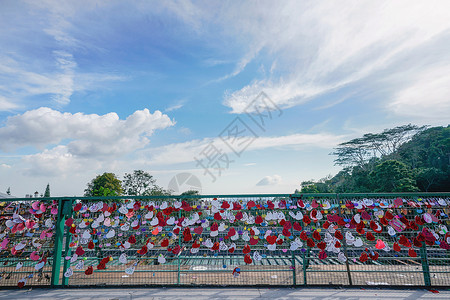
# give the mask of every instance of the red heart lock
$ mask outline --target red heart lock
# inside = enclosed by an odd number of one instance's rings
[[[368,260],[368,256],[366,252],[363,252],[360,257],[359,260],[364,263],[364,262]]]
[[[169,240],[167,238],[163,239],[163,241],[161,242],[161,246],[163,247],[167,247],[169,244]]]
[[[136,243],[136,239],[134,235],[132,235],[128,238],[128,242],[131,244],[132,244]]]
[[[313,238],[316,240],[321,240],[321,238],[320,234],[316,229],[313,233]]]
[[[294,230],[301,231],[302,229],[301,225],[297,222],[294,222],[293,226]]]
[[[93,266],[89,266],[85,272],[85,275],[91,275],[93,272]]]
[[[275,243],[277,239],[277,237],[275,236],[267,236],[266,239],[268,243],[272,245],[275,244]]]
[[[263,218],[259,215],[255,218],[255,223],[257,224],[261,224],[263,222]]]
[[[244,256],[244,260],[246,264],[251,264],[252,262],[252,260],[249,254],[247,254]]]
[[[408,255],[411,257],[417,257],[417,255],[416,251],[412,248],[410,248],[408,252]]]

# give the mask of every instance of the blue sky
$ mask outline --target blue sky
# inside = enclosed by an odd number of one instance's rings
[[[320,178],[339,171],[329,154],[337,144],[363,134],[410,123],[421,125],[444,126],[450,122],[450,6],[448,1],[320,1],[286,1],[281,4],[270,1],[163,1],[2,1],[0,14],[0,192],[10,187],[14,195],[19,196],[43,190],[50,183],[53,195],[81,195],[86,185],[93,177],[106,171],[116,173],[119,178],[135,169],[143,169],[154,175],[159,185],[166,188],[172,176],[184,172],[192,173],[201,180],[203,193],[292,193],[303,180]],[[274,110],[262,129],[245,113],[254,114],[253,105],[262,91]],[[246,148],[237,155],[220,137],[237,122],[252,130],[243,133],[239,139]],[[207,174],[195,160],[206,159],[205,153],[216,153]]]

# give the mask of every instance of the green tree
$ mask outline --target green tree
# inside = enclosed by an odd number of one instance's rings
[[[47,184],[46,189],[44,195],[44,197],[51,197],[50,192],[50,188],[49,184]]]
[[[319,191],[314,181],[312,180],[308,181],[305,181],[301,183],[301,189],[300,193],[319,193]]]
[[[132,174],[126,173],[123,180],[123,189],[126,195],[150,195],[152,190],[155,186],[156,180],[149,173],[142,170],[134,170]]]
[[[123,189],[126,195],[145,196],[157,196],[170,195],[170,192],[157,185],[156,184],[156,179],[151,175],[149,173],[142,170],[134,170],[132,174],[126,173],[123,180]]]
[[[401,162],[394,160],[388,160],[379,164],[374,168],[376,169],[369,174],[372,180],[373,190],[376,192],[411,192],[418,191],[412,176],[412,172],[408,168],[408,166]]]
[[[87,189],[86,187],[84,196],[118,196],[122,194],[122,182],[118,179],[114,173],[108,173],[106,172],[101,175],[96,176],[91,182],[87,184]]]
[[[417,184],[421,190],[427,192],[434,186],[439,185],[440,182],[445,179],[445,175],[446,175],[443,171],[437,168],[433,167],[428,167],[430,168],[420,168],[417,173],[416,178]]]
[[[167,196],[171,195],[171,191],[165,189],[159,186],[155,185],[154,185],[152,189],[148,194],[148,195],[153,196]]]
[[[187,196],[196,195],[200,195],[200,192],[197,190],[190,190],[186,191],[180,194],[182,195],[179,196]]]
[[[410,140],[416,135],[426,129],[426,126],[419,127],[419,126],[409,124],[389,129],[385,129],[383,132],[374,134],[372,133],[368,133],[359,138],[356,138],[338,145],[331,154],[336,155],[335,164],[345,167],[354,166],[358,166],[365,171],[371,171],[370,166],[374,166],[369,162],[374,159],[389,156],[392,158],[396,158],[397,150],[404,144]]]

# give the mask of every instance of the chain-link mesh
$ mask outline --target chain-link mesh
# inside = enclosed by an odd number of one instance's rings
[[[52,201],[42,202],[34,201],[6,201],[0,202],[0,250],[0,286],[15,286],[22,287],[26,285],[33,286],[43,286],[50,285],[53,261],[54,237],[53,227],[58,213],[57,203]]]
[[[449,243],[449,197],[431,197],[380,195],[341,195],[333,194],[305,195],[207,196],[194,196],[190,198],[170,197],[117,198],[110,200],[86,198],[70,199],[69,211],[64,214],[65,234],[63,252],[62,284],[68,286],[156,285],[209,286],[259,285],[264,286],[337,285],[450,286]],[[51,237],[39,251],[52,250]],[[23,277],[11,268],[10,273],[17,280]],[[48,262],[43,269],[44,274],[52,272]],[[18,263],[8,259],[7,266],[12,267]],[[33,280],[40,274],[34,271]],[[5,220],[14,217],[5,215]],[[7,275],[6,267],[1,270]],[[11,285],[2,279],[4,285]]]

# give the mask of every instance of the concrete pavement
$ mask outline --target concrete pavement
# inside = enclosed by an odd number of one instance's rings
[[[450,290],[440,290],[438,294],[427,290],[402,290],[380,289],[356,289],[344,288],[340,289],[326,288],[252,288],[141,288],[106,288],[102,289],[96,288],[91,289],[82,288],[78,289],[35,289],[13,290],[0,290],[0,300],[24,299],[79,299],[114,300],[159,299],[193,299],[197,300],[204,299],[353,299],[381,299],[385,300],[400,299],[440,299],[445,300],[450,299]]]

